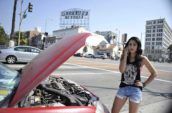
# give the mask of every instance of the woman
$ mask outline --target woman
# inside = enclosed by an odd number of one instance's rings
[[[138,111],[139,105],[142,99],[142,88],[148,85],[157,75],[155,68],[153,67],[147,57],[142,55],[141,43],[139,39],[136,37],[131,37],[126,44],[121,57],[119,68],[120,72],[122,73],[120,86],[114,101],[112,109],[112,113],[119,113],[121,109],[125,103],[128,97],[129,101],[129,113],[137,113]],[[140,73],[142,68],[145,64],[146,67],[149,71],[151,73],[148,79],[142,83],[141,81],[141,77]]]

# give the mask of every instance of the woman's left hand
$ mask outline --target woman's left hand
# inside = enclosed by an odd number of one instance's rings
[[[138,86],[139,86],[143,87],[143,83],[140,81],[136,81],[135,85]]]

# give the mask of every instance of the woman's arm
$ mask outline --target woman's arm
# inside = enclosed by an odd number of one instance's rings
[[[144,87],[150,83],[157,75],[157,73],[154,67],[151,63],[147,57],[143,56],[143,66],[144,64],[149,71],[150,73],[151,74],[145,82],[143,82],[143,87]]]
[[[128,52],[128,48],[125,48],[123,51],[123,52],[121,56],[119,68],[119,71],[122,73],[124,73],[126,68],[127,60]]]

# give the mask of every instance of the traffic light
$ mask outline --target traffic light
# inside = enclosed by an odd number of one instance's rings
[[[126,43],[127,39],[127,33],[124,33],[122,36],[122,42],[125,43]]]
[[[32,12],[33,6],[29,1],[28,10],[28,12]]]

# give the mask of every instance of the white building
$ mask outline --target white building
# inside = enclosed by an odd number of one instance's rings
[[[172,45],[172,31],[170,27],[167,23],[165,19],[163,18],[164,19],[160,19],[150,20],[146,21],[145,31],[146,29],[145,36],[146,36],[145,39],[145,49],[144,54],[149,58],[153,60],[162,60],[164,59],[165,61],[167,54],[167,48],[168,48],[171,43]]]
[[[85,54],[83,53],[93,54],[97,54],[97,52],[104,52],[103,49],[104,51],[106,47],[107,48],[108,43],[106,39],[105,40],[104,36],[93,33],[90,34],[92,34],[91,36],[87,38],[85,46],[83,47],[79,50],[78,49],[77,53]],[[70,39],[70,36],[75,35],[79,33],[81,33],[90,32],[81,27],[71,27],[73,28],[62,29],[53,31],[53,36],[58,37],[56,38],[60,39],[64,37],[69,37]],[[86,47],[86,50],[84,50],[84,47]]]

